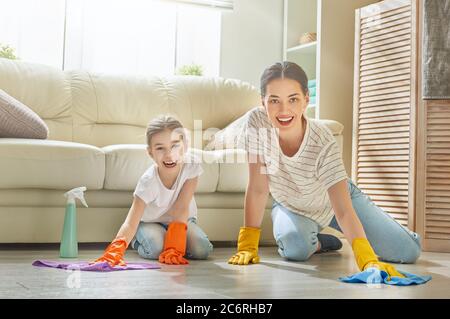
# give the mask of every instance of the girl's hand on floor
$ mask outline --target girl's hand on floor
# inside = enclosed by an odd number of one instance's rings
[[[104,253],[100,258],[97,259],[92,263],[107,262],[112,266],[120,265],[121,266],[125,266],[126,264],[123,258],[128,245],[124,237],[115,238],[111,243],[106,249]]]
[[[162,252],[159,257],[159,262],[167,264],[176,264],[174,265],[183,264],[189,264],[189,262],[184,258],[182,254],[175,249],[171,248]]]
[[[183,256],[185,255],[186,251],[187,225],[186,223],[176,221],[169,224],[166,232],[164,245],[163,250],[159,257],[159,262],[167,264],[188,264],[188,262]]]

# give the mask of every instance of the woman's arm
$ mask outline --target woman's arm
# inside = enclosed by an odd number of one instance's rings
[[[347,184],[347,180],[343,180],[331,186],[328,190],[328,194],[336,217],[338,223],[350,245],[352,245],[354,238],[362,238],[366,239],[366,235],[364,231],[363,227],[352,205],[350,195],[348,191]]]
[[[367,238],[363,227],[356,213],[353,208],[347,185],[347,181],[343,180],[330,187],[328,191],[329,197],[338,223],[351,246],[357,263],[360,270],[362,271],[369,267],[375,267],[388,273],[388,280],[391,276],[400,277],[404,277],[404,275],[400,273],[390,264],[379,261]]]
[[[244,220],[244,227],[241,227],[238,238],[238,252],[229,259],[227,263],[238,265],[246,265],[250,263],[258,263],[260,259],[258,255],[258,250],[260,234],[261,230],[260,229],[269,192],[268,176],[261,172],[262,164],[259,160],[255,163],[249,162],[249,180],[245,196],[244,211],[245,215]]]
[[[189,179],[184,183],[176,200],[168,212],[175,218],[175,221],[186,223],[188,219],[189,215],[189,206],[192,199],[198,183],[198,177],[194,177],[196,178]]]
[[[260,173],[263,166],[259,158],[258,158],[256,163],[249,163],[249,180],[246,191],[245,196],[244,210],[245,214],[244,221],[244,226],[249,227],[260,228],[264,214],[269,192],[269,186],[267,174]]]
[[[124,237],[128,245],[133,238],[136,232],[138,226],[143,214],[145,207],[145,202],[141,199],[135,195],[133,202],[126,218],[124,222],[120,228],[117,234],[116,238]]]

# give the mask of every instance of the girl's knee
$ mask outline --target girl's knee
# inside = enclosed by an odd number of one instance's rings
[[[300,234],[296,232],[290,232],[280,236],[277,240],[279,254],[283,257],[293,261],[307,261],[316,250],[318,248],[312,242],[308,242],[306,238],[302,238]]]
[[[133,248],[137,249],[139,255],[144,258],[149,259],[158,259],[160,253],[162,252],[164,244],[164,236],[161,232],[155,231],[151,231],[143,232],[141,231],[136,237],[136,241],[133,246]]]
[[[201,259],[199,260],[207,259],[213,247],[212,246],[208,239],[202,239],[204,240],[199,240],[194,243],[193,243],[188,247],[187,252],[187,257],[193,259]]]
[[[153,245],[149,246],[150,245],[143,246],[145,245],[139,245],[137,249],[138,253],[142,258],[156,260],[158,259],[160,254],[161,254],[163,247],[162,245],[160,246]]]

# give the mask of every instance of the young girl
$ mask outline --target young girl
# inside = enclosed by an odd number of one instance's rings
[[[160,116],[149,123],[146,133],[148,153],[154,162],[143,175],[140,179],[134,192],[134,200],[127,216],[116,237],[101,256],[95,262],[108,262],[112,265],[125,265],[123,256],[130,242],[132,247],[137,250],[141,257],[149,259],[159,259],[160,263],[173,264],[189,264],[185,257],[192,259],[206,259],[213,248],[207,236],[196,223],[197,207],[193,196],[197,185],[198,176],[203,172],[201,166],[187,150],[187,142],[184,128],[179,121],[170,116]]]
[[[245,227],[241,227],[238,240],[238,253],[229,259],[229,263],[242,265],[259,262],[258,249],[260,227],[269,191],[274,199],[272,211],[273,231],[281,256],[293,261],[305,261],[316,252],[336,250],[342,247],[339,239],[333,236],[318,234],[324,227],[329,226],[343,232],[346,238],[352,246],[357,264],[362,271],[372,265],[386,271],[391,275],[403,277],[393,266],[379,261],[377,254],[384,261],[403,263],[414,263],[420,254],[421,248],[419,235],[402,226],[389,215],[371,201],[347,176],[336,140],[325,125],[305,117],[304,113],[309,101],[307,77],[303,69],[294,63],[285,62],[274,64],[265,70],[261,78],[262,107],[257,107],[249,111],[246,131],[245,146],[248,152],[255,160],[249,162],[249,180],[245,200]],[[271,131],[265,133],[260,130]]]

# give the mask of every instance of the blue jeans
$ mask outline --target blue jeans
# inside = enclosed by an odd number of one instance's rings
[[[363,226],[367,237],[377,255],[384,261],[396,263],[414,263],[419,257],[421,250],[421,241],[420,236],[400,224],[393,218],[373,203],[371,199],[365,194],[353,183],[351,179],[348,179],[348,188],[352,202],[353,207]],[[323,229],[316,222],[308,218],[292,212],[275,201],[272,208],[273,233],[278,246],[278,251],[281,256],[290,260],[299,261],[306,261],[311,255],[315,253],[318,247],[318,241],[317,234]],[[341,230],[334,216],[329,226],[341,232]]]
[[[148,259],[153,259],[157,260],[163,249],[166,231],[168,226],[167,224],[148,222],[140,222],[135,236],[131,242],[131,246],[138,251],[138,254],[142,257]],[[190,259],[206,259],[213,248],[213,246],[204,232],[196,223],[196,219],[189,219],[187,226],[186,257]]]

